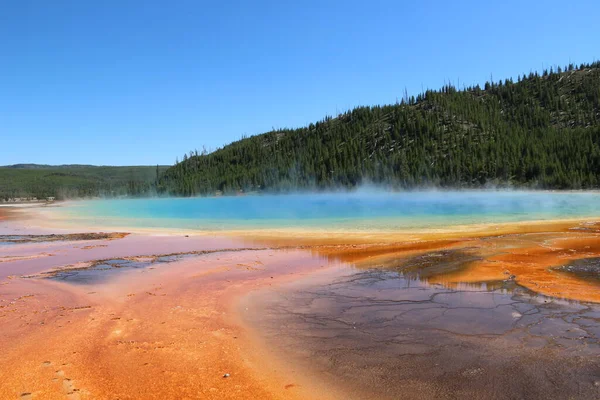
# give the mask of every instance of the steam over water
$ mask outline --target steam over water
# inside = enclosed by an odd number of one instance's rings
[[[437,191],[397,193],[360,191],[349,193],[239,196],[235,197],[98,200],[72,203],[59,212],[75,222],[92,223],[107,226],[131,226],[165,228],[183,228],[203,230],[248,229],[257,228],[296,228],[315,229],[392,230],[422,228],[477,223],[492,223],[600,216],[600,194],[589,192],[571,192],[567,193],[508,191],[467,191],[453,192]]]

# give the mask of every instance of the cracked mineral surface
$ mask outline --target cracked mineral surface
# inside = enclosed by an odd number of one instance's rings
[[[451,289],[440,284],[431,284],[410,274],[378,269],[352,271],[338,269],[316,281],[295,282],[277,290],[265,289],[251,295],[245,306],[255,310],[252,323],[260,329],[266,343],[287,359],[314,371],[319,378],[345,387],[349,397],[402,399],[459,398],[500,399],[598,398],[600,394],[597,384],[600,374],[600,308],[597,304],[560,300],[536,294],[509,281],[457,285]]]

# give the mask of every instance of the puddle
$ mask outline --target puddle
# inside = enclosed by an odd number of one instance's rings
[[[235,252],[264,250],[264,248],[235,248],[233,249],[205,250],[172,254],[143,256],[119,258],[99,260],[87,263],[82,263],[78,265],[70,265],[65,267],[59,268],[33,275],[23,276],[23,278],[36,278],[56,280],[72,284],[83,285],[88,285],[108,282],[118,274],[124,271],[136,269],[143,269],[170,263],[207,254],[223,252]]]
[[[68,267],[47,272],[33,277],[38,277],[80,285],[85,285],[103,283],[108,281],[124,270],[139,269],[143,269],[155,265],[168,263],[195,256],[195,254],[183,254],[176,255],[149,257],[133,257],[127,258],[102,260],[80,267]]]
[[[482,257],[468,252],[468,248],[459,250],[446,250],[434,252],[430,252],[399,261],[390,261],[382,266],[389,270],[400,272],[408,279],[418,279],[425,280],[434,277],[440,278],[453,273],[465,270],[474,262],[482,259]]]

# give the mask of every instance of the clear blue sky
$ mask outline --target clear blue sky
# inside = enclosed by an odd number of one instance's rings
[[[415,96],[422,88],[437,88],[449,80],[469,84],[484,82],[492,74],[496,80],[558,64],[589,62],[600,57],[598,23],[600,4],[597,0],[563,1],[274,1],[203,1],[197,0],[145,1],[19,0],[0,2],[0,165],[19,163],[77,163],[115,165],[148,164],[172,164],[177,157],[193,148],[215,148],[242,137],[281,127],[298,127],[355,106],[392,103],[406,90]]]

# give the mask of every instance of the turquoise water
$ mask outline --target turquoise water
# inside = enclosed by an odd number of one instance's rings
[[[100,200],[75,202],[60,208],[58,212],[75,223],[90,224],[104,226],[128,226],[158,228],[182,228],[198,230],[264,229],[271,228],[298,228],[336,230],[394,230],[424,228],[438,228],[453,225],[476,223],[492,223],[584,217],[600,217],[600,194],[588,192],[566,192],[472,191],[451,192],[430,191],[397,193],[383,192],[364,192],[321,194],[270,195],[203,198],[166,198],[144,199]]]

